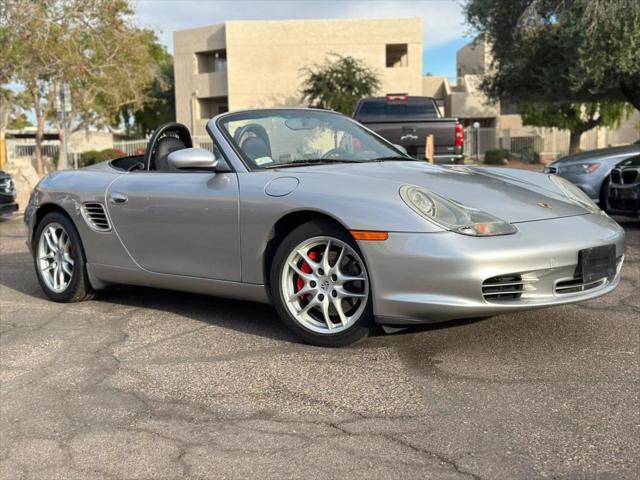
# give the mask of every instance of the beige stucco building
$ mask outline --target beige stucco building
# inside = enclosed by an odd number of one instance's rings
[[[205,135],[204,126],[209,118],[228,109],[302,105],[300,90],[304,69],[325,62],[331,54],[348,55],[362,60],[379,74],[382,82],[380,94],[401,92],[417,96],[423,93],[422,59],[423,43],[423,26],[420,18],[373,20],[298,20],[276,21],[228,21],[223,24],[174,32],[175,81],[176,87],[176,119],[190,128],[195,135]]]

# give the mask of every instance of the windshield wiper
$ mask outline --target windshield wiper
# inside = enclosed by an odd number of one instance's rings
[[[317,158],[313,159],[298,160],[291,162],[269,165],[262,168],[266,169],[285,168],[300,166],[318,164],[341,163],[359,163],[363,162],[359,160],[345,159],[326,159]]]
[[[368,162],[373,162],[394,161],[415,161],[416,159],[412,157],[395,155],[397,156],[378,157],[371,159],[365,160]]]

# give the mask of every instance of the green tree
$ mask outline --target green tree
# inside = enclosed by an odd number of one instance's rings
[[[602,125],[617,127],[627,108],[626,104],[619,102],[589,103],[552,102],[550,103],[525,103],[520,105],[520,111],[524,124],[543,127],[552,126],[570,131],[570,137],[569,152],[574,153],[579,151],[581,138],[583,133],[597,126]]]
[[[24,112],[21,112],[11,118],[9,122],[8,128],[12,130],[19,130],[23,129],[27,127],[32,127],[33,125]]]
[[[628,111],[621,103],[626,100],[640,109],[637,97],[640,93],[640,4],[635,0],[616,0],[609,2],[590,0],[469,0],[465,8],[467,20],[473,29],[489,40],[493,63],[485,74],[481,87],[490,99],[508,101],[521,105],[524,122],[533,125],[566,128],[571,131],[571,152],[578,149],[582,133],[597,126],[616,126]]]
[[[336,54],[331,54],[334,60],[328,59],[324,64],[304,69],[303,73],[305,77],[302,87],[302,100],[307,102],[314,107],[334,110],[348,115],[352,114],[358,101],[363,98],[371,96],[377,93],[381,86],[377,73],[360,60],[349,56],[343,56]]]
[[[599,91],[613,93],[619,90],[623,97],[637,109],[640,110],[640,3],[636,0],[615,0],[611,1],[581,0],[578,4],[576,19],[572,24],[574,34],[579,40],[579,54],[571,78],[573,89],[577,91],[584,90],[594,93]]]
[[[158,43],[157,38],[153,32],[148,32],[147,40],[147,47],[151,57],[156,66],[157,76],[144,92],[144,99],[141,106],[127,105],[121,108],[113,126],[124,125],[127,136],[146,137],[162,124],[175,120],[175,89],[173,59],[164,46]]]
[[[22,84],[31,98],[36,121],[36,157],[39,173],[43,171],[41,146],[46,122],[51,122],[58,130],[61,137],[63,131],[60,119],[56,112],[56,102],[62,84],[69,85],[71,93],[70,131],[74,131],[90,125],[109,125],[123,105],[142,105],[146,88],[156,76],[156,67],[150,56],[146,41],[149,33],[132,25],[132,13],[127,0],[37,0],[26,2],[19,0],[4,0],[3,5],[3,25],[7,25],[11,33],[6,39],[3,33],[0,38],[10,44],[9,52],[19,52],[19,56],[27,60],[12,71],[10,80]]]

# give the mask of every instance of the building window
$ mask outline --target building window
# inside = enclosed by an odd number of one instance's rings
[[[228,97],[209,97],[205,98],[198,98],[199,119],[209,119],[221,113],[224,113],[228,111]]]
[[[389,68],[408,67],[408,44],[386,44],[386,67]]]
[[[215,51],[197,52],[196,55],[196,68],[198,74],[209,73],[225,73],[227,69],[227,63],[226,50],[213,50]]]

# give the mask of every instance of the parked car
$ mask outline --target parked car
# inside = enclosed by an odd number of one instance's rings
[[[367,98],[360,101],[357,106],[354,115],[354,119],[380,135],[394,144],[402,146],[411,156],[420,159],[425,159],[425,150],[427,135],[434,135],[434,162],[440,164],[458,164],[464,162],[463,149],[464,136],[462,125],[454,118],[443,118],[434,99],[430,97],[414,96],[400,94],[383,97]]]
[[[544,169],[545,173],[556,174],[572,182],[584,191],[590,198],[606,210],[606,201],[608,194],[609,177],[612,169],[621,161],[630,157],[640,154],[640,139],[633,144],[625,146],[603,148],[566,156],[551,163]]]
[[[611,171],[609,188],[608,207],[612,213],[636,217],[640,216],[640,155],[630,158],[621,162]]]
[[[5,217],[9,216],[14,212],[18,210],[19,206],[16,201],[16,196],[15,183],[10,174],[0,171],[0,217]]]
[[[38,280],[47,297],[58,302],[76,302],[113,283],[143,285],[272,303],[286,325],[307,343],[338,347],[362,339],[375,324],[406,325],[496,314],[584,301],[609,293],[619,284],[625,244],[625,232],[578,188],[560,177],[524,170],[506,170],[496,167],[437,166],[408,157],[387,141],[351,119],[337,113],[310,109],[265,109],[220,114],[206,123],[213,142],[213,151],[192,148],[192,139],[186,126],[174,123],[159,128],[150,139],[144,156],[125,157],[80,169],[48,174],[33,191],[24,216]]]

